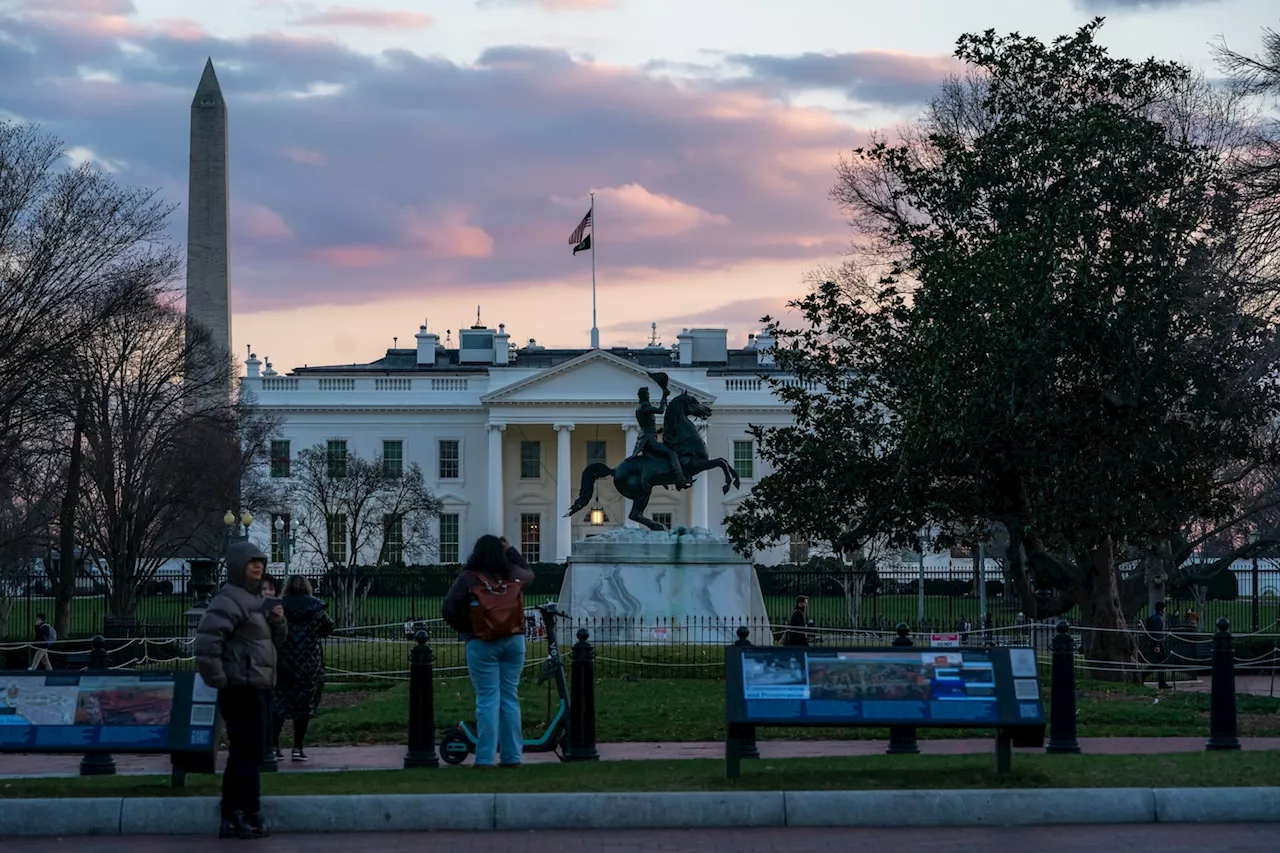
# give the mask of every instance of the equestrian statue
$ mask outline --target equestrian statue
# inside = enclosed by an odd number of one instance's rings
[[[630,456],[615,469],[602,462],[591,463],[583,472],[579,497],[565,516],[571,516],[585,508],[591,501],[596,481],[612,475],[615,488],[624,497],[633,501],[629,519],[654,530],[665,530],[664,526],[647,517],[644,513],[655,487],[675,487],[680,490],[690,487],[696,474],[717,468],[725,473],[724,493],[740,486],[740,479],[728,461],[722,458],[709,458],[707,449],[692,418],[707,419],[712,415],[709,408],[685,392],[669,400],[668,377],[666,373],[649,373],[650,378],[662,389],[661,403],[655,405],[651,402],[649,388],[641,387],[638,392],[638,404],[635,415],[640,428],[640,434]],[[656,415],[663,415],[662,435],[659,439]]]

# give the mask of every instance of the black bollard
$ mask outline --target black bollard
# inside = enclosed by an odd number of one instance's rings
[[[1211,683],[1210,734],[1205,750],[1215,751],[1240,750],[1241,746],[1237,734],[1237,717],[1233,638],[1229,630],[1230,624],[1226,618],[1220,618],[1217,622],[1217,632],[1214,637]]]
[[[1077,737],[1077,717],[1074,665],[1074,642],[1069,633],[1069,625],[1064,619],[1057,624],[1057,633],[1052,642],[1051,703],[1050,735],[1046,748],[1046,754],[1079,754],[1081,750]]]
[[[85,753],[80,764],[80,776],[86,776],[116,775],[116,765],[110,753]],[[105,647],[105,639],[100,635],[95,635],[92,640],[92,648],[88,656],[88,668],[90,672],[103,672],[109,670],[108,656]]]
[[[895,755],[919,754],[919,749],[916,738],[916,728],[905,726],[891,726],[889,743],[886,749],[886,754]],[[905,623],[899,623],[896,629],[898,636],[893,640],[891,645],[895,647],[913,647],[913,643],[909,636],[909,626]]]
[[[414,636],[415,646],[410,653],[410,689],[408,747],[403,763],[404,769],[421,768],[434,768],[439,766],[435,737],[433,671],[434,653],[429,644],[426,630],[418,630]]]
[[[755,759],[760,757],[757,741],[757,730],[755,726],[744,726],[741,731],[742,733],[739,757]],[[741,626],[736,629],[737,639],[733,645],[737,646],[752,646],[749,638],[750,630],[745,626]]]
[[[588,642],[589,632],[584,628],[580,628],[576,633],[577,641],[572,648],[570,682],[570,713],[567,743],[564,753],[564,761],[589,761],[600,760],[596,745],[595,683],[595,659],[593,646]]]

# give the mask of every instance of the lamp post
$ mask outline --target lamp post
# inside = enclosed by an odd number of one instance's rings
[[[245,510],[241,512],[238,519],[233,511],[228,510],[222,519],[226,530],[226,545],[228,548],[232,542],[245,541],[249,539],[249,530],[254,518],[251,512]],[[243,533],[238,532],[242,525]]]
[[[283,516],[277,516],[273,524],[282,553],[286,576],[289,574],[292,553],[298,538],[305,530],[304,522],[300,521],[295,525],[291,524],[289,533],[285,534],[285,524]]]
[[[924,549],[925,545],[923,535],[918,540],[919,566],[918,593],[918,617],[917,630],[923,625],[925,617],[925,560]]]
[[[1261,618],[1260,607],[1260,579],[1258,554],[1255,548],[1252,555],[1252,620],[1254,633],[1260,631],[1260,622]],[[1249,533],[1249,541],[1250,545],[1256,545],[1259,539],[1259,535],[1256,530]]]

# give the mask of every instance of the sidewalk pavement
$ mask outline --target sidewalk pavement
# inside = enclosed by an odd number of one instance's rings
[[[296,764],[287,757],[278,764],[280,772],[319,772],[393,770],[402,769],[406,747],[398,745],[317,747],[306,750],[311,761]],[[774,741],[761,739],[758,743],[762,759],[872,756],[884,754],[886,742],[877,740],[850,740]],[[696,742],[688,743],[623,743],[599,744],[597,748],[602,761],[662,760],[667,759],[724,759],[724,744],[719,742]],[[1203,752],[1205,738],[1166,737],[1162,738],[1080,738],[1082,753],[1097,755],[1146,755]],[[80,756],[72,755],[0,754],[0,779],[78,776]],[[958,755],[993,754],[994,739],[919,739],[922,755]],[[115,759],[118,775],[168,774],[170,769],[168,756],[116,755]],[[1280,751],[1280,737],[1264,738],[1240,738],[1245,751]],[[531,753],[524,756],[527,763],[556,763],[559,759],[551,753]],[[219,756],[219,770],[226,756],[223,750]],[[1014,752],[1042,752],[1038,749],[1021,749]]]

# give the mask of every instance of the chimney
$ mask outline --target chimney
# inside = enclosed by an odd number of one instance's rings
[[[261,375],[260,369],[262,363],[252,351],[246,361],[246,378],[259,378]]]
[[[748,342],[745,348],[746,350],[753,351],[756,349],[756,336],[753,332],[748,335]]]
[[[770,331],[766,329],[759,334],[756,338],[756,343],[758,366],[762,366],[771,367],[775,366],[774,352],[775,340]]]
[[[505,332],[505,324],[499,323],[498,332],[494,338],[494,364],[499,366],[506,365],[510,362],[511,358],[510,347],[510,335]]]
[[[417,341],[417,355],[416,364],[420,366],[435,367],[439,342],[439,336],[433,333],[428,332],[425,324],[420,327],[415,337]]]
[[[684,328],[681,333],[677,336],[677,343],[679,355],[679,366],[691,366],[693,362],[693,349],[694,339],[688,328]]]

